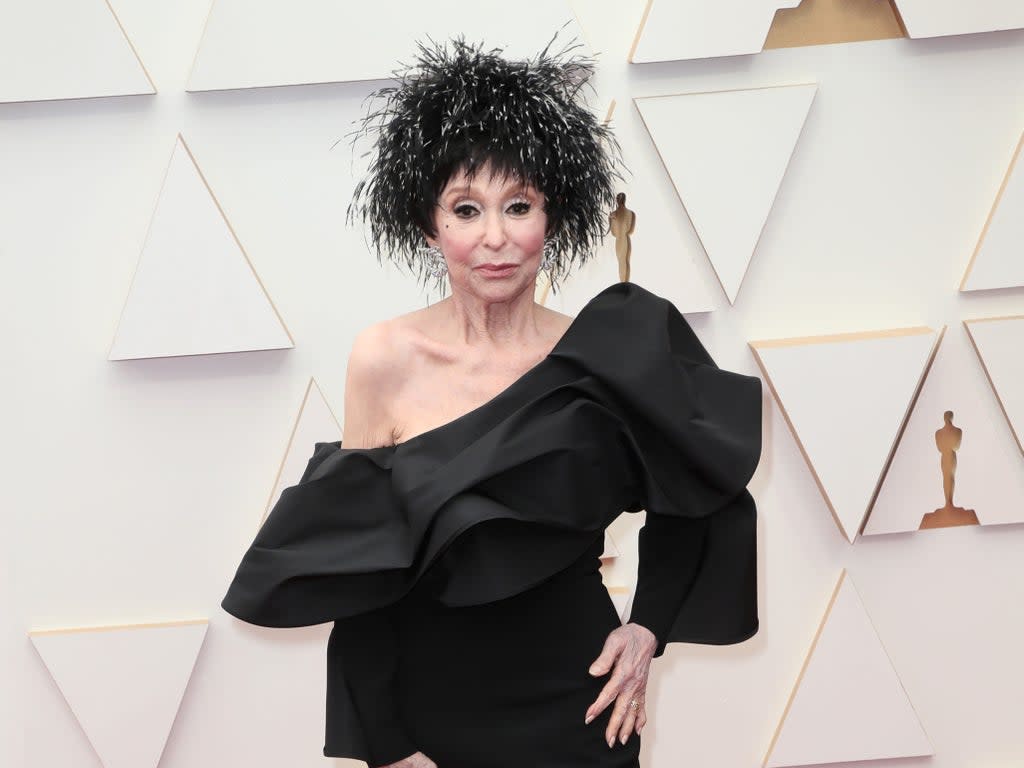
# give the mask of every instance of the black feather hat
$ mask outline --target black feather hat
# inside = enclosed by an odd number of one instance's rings
[[[393,73],[397,83],[370,93],[371,107],[352,135],[354,145],[362,139],[372,140],[368,173],[356,186],[346,219],[368,221],[370,240],[379,260],[390,260],[413,271],[424,284],[430,278],[429,265],[421,254],[425,232],[434,237],[433,210],[445,182],[462,169],[469,177],[486,164],[493,173],[516,178],[539,189],[545,197],[551,257],[548,273],[554,286],[572,268],[587,260],[606,232],[607,208],[614,203],[614,179],[620,179],[621,151],[611,131],[588,108],[582,94],[596,68],[592,58],[574,53],[578,42],[552,53],[555,38],[533,59],[509,60],[498,47],[487,50],[457,37],[448,44],[419,43],[415,63]]]

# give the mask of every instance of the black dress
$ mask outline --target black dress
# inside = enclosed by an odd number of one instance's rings
[[[609,748],[603,737],[612,706],[587,725],[583,715],[609,677],[588,674],[608,635],[621,622],[598,573],[604,530],[621,512],[647,511],[639,539],[637,584],[629,620],[648,627],[658,639],[657,657],[669,642],[728,644],[747,639],[758,630],[755,504],[746,486],[761,456],[761,379],[719,369],[673,304],[634,284],[617,282],[588,301],[550,354],[495,397],[461,417],[395,446],[345,449],[340,442],[319,442],[298,485],[286,488],[243,558],[221,606],[234,616],[261,626],[288,627],[334,622],[327,649],[326,755],[364,759],[376,767],[422,751],[442,768],[637,768],[640,736]]]

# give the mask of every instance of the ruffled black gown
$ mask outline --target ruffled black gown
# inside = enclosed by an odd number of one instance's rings
[[[280,628],[334,622],[327,649],[326,755],[360,758],[377,767],[422,750],[442,768],[637,768],[640,736],[609,748],[603,737],[612,707],[586,725],[584,715],[609,677],[588,674],[608,635],[621,622],[598,573],[604,530],[621,512],[647,511],[639,539],[637,586],[629,619],[654,631],[659,657],[668,642],[727,644],[745,640],[758,631],[755,504],[746,486],[760,458],[761,379],[719,369],[672,303],[632,283],[616,283],[589,300],[550,354],[495,397],[461,417],[395,446],[345,449],[339,442],[319,442],[298,485],[286,488],[243,558],[221,606],[249,623]]]

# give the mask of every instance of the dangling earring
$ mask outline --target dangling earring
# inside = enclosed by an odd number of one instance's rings
[[[550,271],[554,266],[556,262],[556,248],[554,240],[547,237],[544,241],[543,254],[539,269],[542,271]]]
[[[427,274],[436,279],[442,279],[447,273],[447,265],[442,252],[437,246],[431,246],[421,246],[418,250],[418,254],[424,263]]]

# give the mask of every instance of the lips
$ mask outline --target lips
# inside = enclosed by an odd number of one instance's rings
[[[492,279],[497,280],[515,275],[519,265],[507,262],[498,264],[482,264],[477,267],[478,274],[485,279]]]

